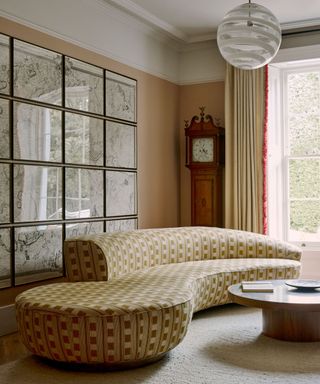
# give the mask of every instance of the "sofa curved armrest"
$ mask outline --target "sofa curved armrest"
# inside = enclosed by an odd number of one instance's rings
[[[221,258],[274,258],[287,259],[299,261],[301,260],[302,252],[300,248],[287,242],[273,238],[269,236],[251,232],[231,229],[225,229],[221,231],[218,231],[220,236],[222,237],[220,243],[224,246],[220,253]]]
[[[69,281],[103,281],[108,280],[108,273],[107,260],[105,254],[101,248],[96,242],[93,237],[91,240],[89,235],[87,238],[83,237],[84,238],[67,239],[64,243],[64,259],[66,274]]]

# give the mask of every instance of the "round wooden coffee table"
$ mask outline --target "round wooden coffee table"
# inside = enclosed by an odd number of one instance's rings
[[[240,284],[230,286],[228,290],[230,299],[234,302],[245,306],[261,308],[263,320],[263,334],[278,339],[290,341],[320,341],[320,289],[304,291],[286,285],[284,280],[271,280],[274,287],[274,291],[270,293],[260,292],[243,292]]]

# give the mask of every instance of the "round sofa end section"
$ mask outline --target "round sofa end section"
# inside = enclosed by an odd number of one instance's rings
[[[18,328],[24,344],[33,354],[57,362],[78,364],[103,365],[107,368],[116,369],[139,366],[153,362],[161,358],[183,340],[192,316],[192,304],[191,300],[164,306],[150,304],[146,311],[145,305],[141,310],[137,306],[129,311],[127,307],[99,306],[99,300],[95,295],[95,289],[97,282],[92,285],[92,291],[88,298],[92,304],[88,306],[83,302],[63,304],[57,304],[61,295],[61,289],[69,285],[69,292],[74,287],[76,297],[80,285],[87,285],[86,292],[88,292],[88,282],[81,283],[57,283],[46,286],[47,299],[42,295],[43,287],[31,288],[16,297],[16,311]],[[97,305],[93,304],[96,299]]]

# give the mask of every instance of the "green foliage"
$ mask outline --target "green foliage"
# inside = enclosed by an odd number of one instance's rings
[[[290,157],[288,166],[289,170],[290,229],[297,230],[302,232],[317,233],[320,228],[320,72],[311,72],[295,73],[288,76],[288,117],[289,139],[289,153]]]

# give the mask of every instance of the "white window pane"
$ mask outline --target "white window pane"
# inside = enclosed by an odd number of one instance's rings
[[[77,114],[65,113],[65,158],[67,163],[95,165],[103,165],[103,129],[104,125],[102,120]]]
[[[289,209],[290,209],[290,223],[288,240],[291,241],[306,241],[304,242],[313,241],[320,241],[320,200],[308,201],[303,201],[300,200],[296,201],[291,201]]]
[[[103,171],[73,168],[68,168],[66,171],[66,213],[65,215],[67,219],[83,218],[88,217],[103,217]]]
[[[62,189],[61,168],[53,167],[34,166],[24,165],[14,165],[14,218],[15,222],[30,221],[57,220],[62,218]]]
[[[46,161],[61,162],[61,111],[20,103],[14,103],[14,158],[19,159]]]
[[[66,97],[66,106],[72,108],[91,112],[101,114],[103,113],[103,69],[72,58],[67,57],[65,61],[65,75]]]

